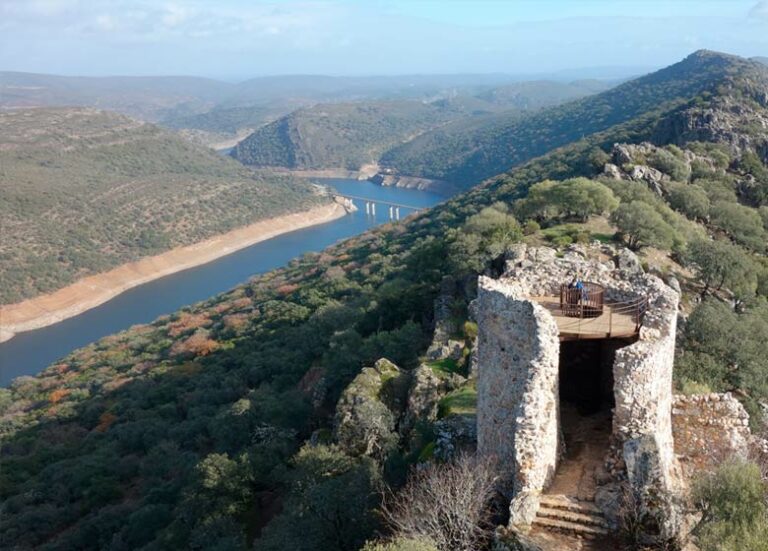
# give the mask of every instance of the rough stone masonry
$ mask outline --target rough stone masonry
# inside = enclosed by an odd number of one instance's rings
[[[674,504],[682,486],[674,450],[672,431],[672,375],[679,294],[654,275],[645,274],[631,251],[571,246],[561,258],[549,248],[528,248],[523,245],[515,249],[500,280],[480,277],[477,303],[473,307],[478,324],[478,453],[494,458],[505,472],[510,498],[510,523],[514,526],[530,525],[539,507],[539,497],[554,476],[562,450],[559,414],[559,335],[555,320],[545,308],[528,298],[536,296],[558,296],[560,287],[578,273],[583,280],[597,282],[604,286],[607,300],[619,302],[647,296],[649,306],[635,343],[617,350],[613,367],[615,407],[613,415],[612,448],[606,450],[606,460],[613,458],[615,482],[627,481],[637,502],[649,542],[675,538],[681,520]]]

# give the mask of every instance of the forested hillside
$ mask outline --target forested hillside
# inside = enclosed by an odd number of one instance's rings
[[[754,430],[761,429],[760,403],[768,401],[768,369],[763,348],[768,337],[768,268],[765,251],[768,222],[768,79],[748,61],[707,52],[687,59],[685,77],[678,66],[621,87],[627,107],[599,102],[570,121],[602,120],[597,132],[503,174],[440,206],[302,258],[207,301],[105,339],[69,355],[37,377],[22,377],[0,392],[2,445],[0,544],[5,548],[31,548],[337,550],[357,549],[380,535],[401,535],[379,516],[382,484],[396,492],[413,464],[437,464],[471,442],[475,392],[467,361],[477,329],[468,315],[478,273],[497,274],[512,244],[523,242],[573,250],[593,241],[636,249],[646,269],[681,287],[687,322],[678,346],[677,391],[734,390],[753,414]],[[744,535],[764,543],[766,520],[758,470],[751,495],[761,509],[742,525],[726,516],[740,513],[724,506],[726,518],[704,516],[702,550],[738,549]],[[436,309],[450,324],[460,354],[434,362],[425,352],[433,336]],[[424,410],[411,408],[417,385],[432,394]],[[363,404],[365,415],[349,418],[349,404]],[[438,549],[423,541],[395,549]]]
[[[449,102],[429,103],[404,101],[400,102],[379,102],[324,104],[294,112],[256,131],[237,145],[231,156],[245,164],[259,166],[277,166],[297,169],[340,168],[357,169],[364,164],[374,163],[385,149],[414,135],[460,116],[462,109]]]
[[[237,138],[242,133],[252,131],[288,113],[294,109],[302,107],[302,103],[294,104],[290,102],[279,103],[242,107],[216,108],[201,114],[179,116],[166,118],[160,122],[162,126],[176,130],[182,135],[195,142],[207,145]]]
[[[484,89],[478,93],[465,90],[454,93],[445,98],[431,101],[400,101],[323,104],[293,112],[257,130],[233,150],[233,156],[245,164],[259,166],[277,166],[294,169],[344,168],[355,170],[366,164],[374,164],[390,149],[415,138],[423,133],[457,120],[466,128],[484,127],[490,121],[515,120],[521,112],[533,111],[609,88],[612,83],[604,81],[578,81],[571,83],[548,81],[527,81]]]
[[[0,217],[3,223],[0,244],[0,303],[11,303],[65,286],[79,278],[143,257],[195,242],[262,219],[308,208],[321,202],[308,184],[252,171],[207,149],[190,144],[168,131],[112,113],[86,109],[35,109],[0,112]]]
[[[651,110],[668,109],[699,95],[714,92],[718,86],[727,86],[735,73],[760,74],[762,67],[755,62],[700,50],[677,64],[596,95],[522,117],[500,118],[487,118],[484,124],[456,122],[420,136],[403,145],[389,151],[382,157],[381,164],[403,174],[444,180],[468,186],[553,149],[634,118]]]

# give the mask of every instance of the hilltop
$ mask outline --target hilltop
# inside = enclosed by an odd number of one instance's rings
[[[745,78],[766,79],[763,65],[745,59],[707,51],[699,51],[674,65],[592,96],[521,117],[505,118],[488,118],[481,124],[458,121],[422,135],[389,151],[382,157],[381,164],[402,174],[444,180],[467,186],[495,175],[553,149],[653,111],[662,112],[697,97],[715,92],[719,86],[728,86],[735,74],[751,75]]]
[[[7,304],[55,290],[85,276],[179,246],[193,243],[259,220],[305,209],[323,202],[309,184],[250,170],[207,149],[189,143],[167,130],[113,113],[89,109],[61,108],[5,111],[0,114],[0,217],[3,221],[3,238],[0,244],[0,277],[3,281],[0,303]]]
[[[474,450],[477,389],[471,369],[478,328],[470,307],[479,275],[498,276],[521,243],[545,247],[550,257],[599,255],[593,260],[635,273],[649,272],[679,290],[686,323],[681,324],[674,377],[676,393],[705,395],[690,402],[706,404],[728,390],[748,409],[755,432],[764,425],[760,404],[768,402],[764,351],[768,330],[768,265],[765,248],[768,225],[768,100],[764,69],[744,59],[703,52],[668,70],[625,84],[619,96],[628,106],[581,100],[565,110],[571,119],[597,129],[519,166],[510,166],[466,193],[401,223],[381,227],[258,277],[226,293],[77,350],[38,376],[21,378],[0,393],[3,448],[0,493],[4,504],[0,540],[5,547],[209,548],[312,551],[358,549],[391,526],[381,524],[379,490],[384,483],[395,493],[403,486],[409,467],[419,464],[427,482],[460,450]],[[742,548],[740,537],[765,542],[764,486],[756,466],[736,464],[727,480],[745,483],[745,501],[757,511],[748,523],[703,517],[701,549]],[[680,452],[722,463],[715,442],[696,441]],[[480,470],[470,465],[459,472],[459,481],[474,480]],[[411,548],[434,550],[430,543],[411,543]],[[726,516],[739,508],[724,504]],[[365,549],[398,549],[368,544]]]

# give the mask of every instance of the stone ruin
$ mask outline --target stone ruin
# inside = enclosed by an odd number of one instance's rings
[[[684,487],[674,447],[672,415],[673,403],[672,380],[679,293],[656,276],[646,274],[635,256],[626,250],[572,247],[560,257],[549,248],[528,248],[523,245],[514,250],[500,279],[480,277],[478,295],[473,311],[479,330],[477,353],[478,425],[478,453],[494,458],[502,470],[510,502],[510,526],[527,527],[535,521],[543,494],[552,483],[565,451],[561,414],[561,335],[553,313],[532,297],[559,296],[561,286],[578,273],[584,281],[598,282],[605,288],[606,301],[623,302],[646,297],[648,306],[636,335],[620,341],[610,352],[612,363],[606,376],[612,403],[610,437],[605,450],[605,468],[595,490],[594,503],[608,518],[615,517],[621,486],[628,486],[642,517],[642,523],[648,542],[672,539],[679,533],[681,520],[675,497],[681,495]]]

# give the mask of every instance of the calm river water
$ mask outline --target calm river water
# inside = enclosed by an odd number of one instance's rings
[[[285,265],[289,260],[310,251],[319,251],[342,239],[359,234],[372,227],[389,221],[388,209],[383,205],[378,205],[375,217],[366,214],[364,204],[356,200],[358,211],[335,221],[282,235],[241,250],[206,264],[159,279],[129,290],[100,306],[51,326],[20,334],[0,345],[0,386],[7,386],[13,378],[22,375],[33,375],[73,350],[88,344],[102,337],[125,329],[133,325],[150,322],[159,316],[225,291],[257,274]],[[323,181],[342,193],[422,207],[434,206],[445,198],[428,192],[379,186],[366,181],[328,179]],[[413,211],[401,207],[401,218]]]

